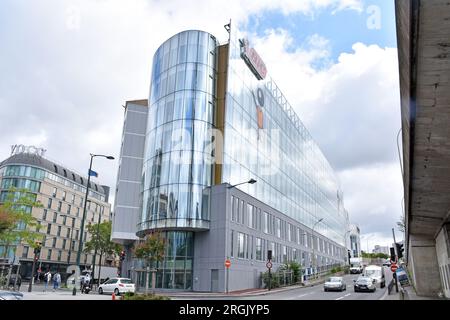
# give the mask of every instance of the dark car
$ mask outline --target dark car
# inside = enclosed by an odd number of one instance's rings
[[[8,291],[0,290],[0,300],[23,300],[23,295],[21,292],[13,291]]]
[[[357,292],[365,291],[368,292],[375,292],[376,290],[376,280],[373,279],[369,277],[365,277],[364,276],[360,277],[356,280],[354,280],[354,291]]]

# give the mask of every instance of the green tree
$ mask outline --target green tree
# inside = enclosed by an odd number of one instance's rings
[[[99,224],[91,224],[91,223],[87,225],[87,231],[91,236],[91,240],[85,243],[84,252],[88,253],[96,250],[99,255],[98,270],[98,279],[100,284],[101,267],[101,263],[103,255],[112,256],[119,255],[122,249],[122,246],[118,244],[111,241],[112,221],[105,221]]]
[[[154,292],[155,286],[155,277],[156,267],[158,263],[163,261],[164,257],[165,247],[165,241],[160,232],[154,232],[149,234],[145,240],[140,242],[136,243],[133,251],[135,256],[140,259],[144,260],[146,264],[146,286],[145,290],[147,294],[148,289],[149,275],[149,270],[151,266],[152,270],[152,289]]]
[[[12,188],[7,191],[5,199],[0,205],[0,243],[4,248],[3,257],[6,258],[10,247],[13,246],[15,251],[18,243],[22,242],[27,243],[29,247],[36,248],[37,246],[37,242],[42,242],[43,236],[38,232],[41,227],[36,218],[31,215],[32,208],[38,208],[42,207],[42,204],[36,200],[36,195],[30,192],[26,189],[20,189]]]
[[[302,268],[301,264],[295,261],[292,261],[288,263],[288,270],[291,270],[293,273],[293,282],[296,283],[298,282],[300,277],[300,273]]]

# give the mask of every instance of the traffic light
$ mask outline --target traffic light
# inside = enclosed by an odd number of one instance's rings
[[[272,250],[268,250],[268,254],[267,258],[268,260],[272,260]]]
[[[392,261],[396,261],[395,256],[395,250],[392,246],[390,249],[390,260]]]
[[[404,247],[404,245],[400,243],[396,243],[397,253],[399,259],[403,257]]]
[[[121,251],[120,256],[120,261],[126,260],[125,259],[125,255],[126,257],[125,251]]]

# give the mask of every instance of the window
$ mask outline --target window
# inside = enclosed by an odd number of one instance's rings
[[[57,212],[54,212],[53,215],[53,223],[56,223],[57,221]]]
[[[51,224],[49,223],[47,227],[47,234],[50,234],[51,232]]]
[[[53,238],[52,241],[52,247],[55,248],[56,246],[57,238]]]
[[[247,223],[248,221],[248,227],[253,228],[253,208],[254,208],[251,204],[247,203],[247,214],[248,218]]]
[[[76,226],[75,225],[75,218],[72,218],[72,227]]]
[[[47,217],[47,209],[44,209],[43,211],[43,215],[42,220],[44,220],[45,221]]]
[[[268,230],[269,224],[269,214],[266,212],[264,212],[264,233],[268,234],[269,232],[269,228]]]
[[[276,228],[275,226],[276,231],[276,235],[279,239],[281,236],[281,220],[278,218],[276,218]]]
[[[28,246],[24,246],[23,249],[22,254],[22,258],[27,258],[28,254],[29,248]]]
[[[55,187],[54,186],[52,196],[55,197],[56,197],[57,193],[57,188]]]
[[[47,260],[51,260],[52,251],[50,248],[47,253]]]
[[[67,214],[70,214],[71,212],[71,205],[69,204],[67,208]]]
[[[75,196],[73,193],[71,196],[71,203],[74,204],[75,202]]]
[[[244,206],[244,202],[245,201],[241,200],[241,204],[240,204],[238,220],[239,223],[244,224],[244,212],[245,208]]]
[[[58,226],[57,236],[60,236],[61,234],[61,226]]]
[[[256,238],[256,260],[261,261],[263,261],[262,252],[262,239],[258,238]]]
[[[80,209],[78,206],[77,209],[76,215],[78,218],[80,213]]]
[[[63,201],[67,200],[66,199],[66,191],[63,191],[62,198]]]
[[[237,234],[237,240],[238,254],[238,258],[244,258],[244,253],[245,255],[244,248],[244,234],[239,232]]]
[[[69,228],[67,228],[66,238],[67,237],[68,238],[70,234],[71,229]]]
[[[79,239],[79,230],[76,230],[76,237],[74,238]]]
[[[61,211],[62,206],[62,202],[60,201],[58,202],[58,206],[57,210],[60,211]]]
[[[75,250],[75,245],[76,241],[74,240],[72,240],[71,246],[71,250]]]
[[[231,230],[231,254],[230,252],[231,257],[234,257],[234,230]]]
[[[64,215],[63,218],[63,225],[65,225],[67,220],[67,216]]]
[[[52,203],[52,198],[50,198],[49,197],[48,202],[47,208],[49,208],[50,210]]]
[[[58,252],[57,260],[60,261],[61,261],[62,252],[60,249]]]

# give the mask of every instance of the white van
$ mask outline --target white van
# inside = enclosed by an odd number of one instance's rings
[[[375,280],[378,285],[379,283],[380,287],[380,288],[384,288],[386,284],[384,268],[379,266],[373,265],[369,265],[364,269],[363,274],[364,276],[369,277]]]

